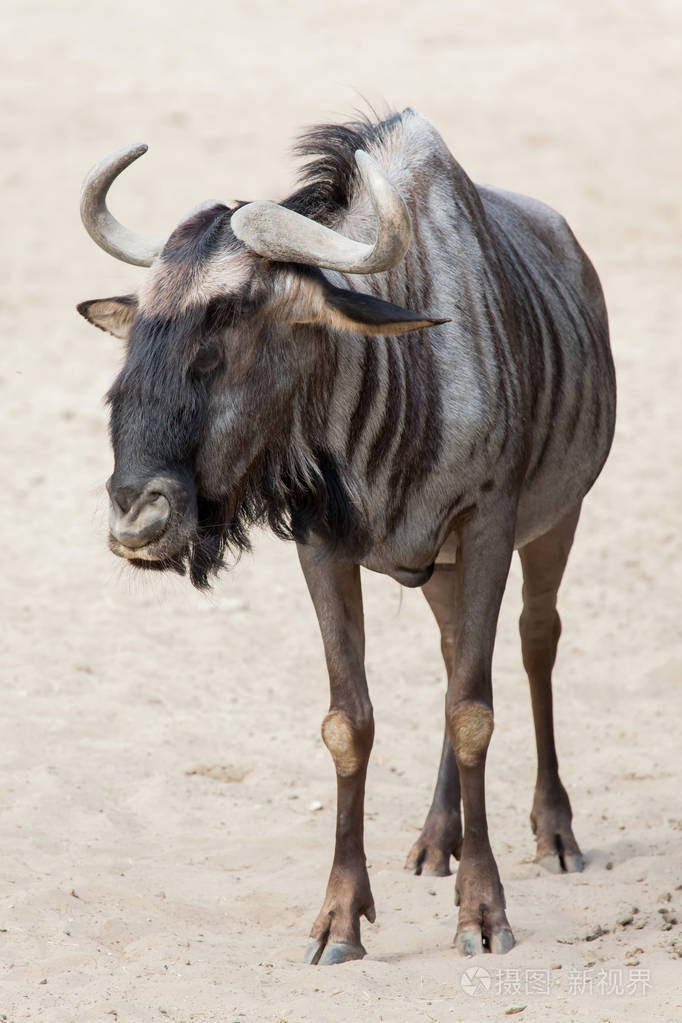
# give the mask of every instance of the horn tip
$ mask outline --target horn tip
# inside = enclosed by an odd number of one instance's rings
[[[118,152],[122,157],[128,159],[129,163],[133,162],[143,155],[148,152],[149,147],[147,143],[139,142],[122,147]]]
[[[114,158],[119,157],[120,160],[127,160],[127,165],[133,162],[143,155],[148,151],[148,144],[143,142],[139,142],[124,146],[110,154],[110,158]]]

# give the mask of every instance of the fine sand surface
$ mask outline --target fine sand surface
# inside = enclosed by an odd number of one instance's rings
[[[682,1019],[682,923],[682,806],[680,795],[680,431],[682,7],[673,1],[572,0],[571,4],[373,0],[162,3],[8,0],[2,14],[0,396],[2,423],[2,719],[0,734],[0,1021],[171,1023],[502,1020],[513,1009],[522,1020],[669,1021]],[[470,176],[542,198],[565,213],[601,274],[609,306],[620,390],[618,434],[607,468],[586,503],[560,601],[564,627],[555,683],[559,755],[587,865],[583,875],[551,876],[537,868],[528,820],[535,769],[530,709],[517,636],[520,578],[515,560],[500,621],[495,660],[496,726],[487,771],[491,835],[518,944],[508,956],[461,960],[450,947],[456,924],[452,878],[412,877],[402,867],[429,803],[440,746],[444,684],[436,630],[421,594],[367,573],[368,672],[378,728],[367,796],[367,848],[378,918],[363,930],[367,959],[335,968],[304,968],[300,960],[327,881],[334,827],[334,774],[318,731],[328,700],[321,645],[293,547],[259,534],[254,550],[204,598],[182,580],[133,576],[107,552],[105,482],[112,468],[102,397],[121,362],[120,344],[82,322],[73,309],[78,300],[132,291],[145,275],[97,251],[78,222],[79,183],[93,161],[127,142],[147,140],[151,150],[113,189],[111,206],[122,221],[148,234],[164,235],[202,198],[281,198],[296,180],[288,147],[298,130],[315,121],[343,119],[367,101],[380,108],[411,105],[432,119]],[[489,988],[472,995],[470,968],[486,969]]]

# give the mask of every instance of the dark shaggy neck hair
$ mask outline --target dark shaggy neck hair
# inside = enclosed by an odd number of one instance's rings
[[[304,474],[287,454],[265,452],[256,468],[249,473],[238,494],[223,501],[212,501],[198,496],[198,529],[186,555],[191,581],[199,589],[208,588],[212,576],[225,566],[225,554],[237,560],[242,552],[252,550],[249,533],[252,526],[268,526],[279,538],[305,543],[313,532],[333,550],[341,550],[350,557],[360,557],[367,547],[366,531],[344,485],[343,471],[336,459],[325,449],[313,451],[313,461],[308,460]]]

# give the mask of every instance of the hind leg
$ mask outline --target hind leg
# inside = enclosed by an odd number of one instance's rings
[[[460,806],[460,781],[453,749],[446,726],[438,775],[431,806],[421,833],[408,855],[405,867],[416,874],[425,874],[445,876],[450,874],[450,857],[460,858],[462,841],[462,826]],[[448,680],[451,676],[454,663],[455,566],[438,565],[429,581],[422,589],[441,631],[441,647]]]
[[[569,798],[560,779],[554,737],[551,677],[561,630],[561,623],[556,607],[557,594],[571,547],[580,511],[580,505],[557,525],[519,551],[523,572],[523,610],[519,622],[524,666],[529,679],[538,759],[537,777],[530,824],[536,837],[536,861],[554,873],[582,871],[584,862],[571,827],[572,813]]]

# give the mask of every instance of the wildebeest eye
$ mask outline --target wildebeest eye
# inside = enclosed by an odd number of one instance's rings
[[[220,347],[215,339],[211,339],[202,343],[192,362],[191,367],[192,371],[198,373],[207,373],[216,367],[220,361],[221,357],[221,351]]]

